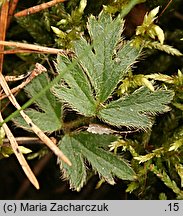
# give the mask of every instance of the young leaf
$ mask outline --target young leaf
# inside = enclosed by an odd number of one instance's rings
[[[164,33],[162,29],[157,25],[154,24],[155,19],[157,18],[156,16],[159,11],[159,7],[156,7],[147,14],[145,15],[144,20],[141,26],[138,26],[136,30],[136,35],[140,35],[145,36],[145,34],[147,38],[147,35],[152,38],[155,39],[157,37],[162,45],[164,41]]]
[[[40,129],[45,132],[52,132],[60,129],[62,125],[61,124],[61,116],[62,112],[61,110],[62,104],[58,101],[54,95],[49,92],[51,91],[46,91],[40,98],[36,99],[35,104],[39,107],[40,111],[36,111],[35,109],[27,109],[25,112]],[[25,87],[25,91],[26,91],[29,97],[33,97],[43,88],[47,85],[48,85],[49,81],[48,76],[45,74],[41,74],[33,80],[30,84]],[[20,116],[16,118],[13,121],[21,127],[28,129],[29,129],[27,125],[23,119]]]
[[[167,106],[165,105],[168,104],[173,98],[173,92],[171,91],[160,90],[152,92],[148,89],[144,87],[142,87],[124,99],[120,99],[116,101],[114,101],[105,106],[105,108],[101,109],[98,114],[98,117],[112,125],[120,126],[121,125],[129,127],[135,127],[144,129],[150,127],[152,123],[151,122],[149,116],[151,115],[155,115],[156,113],[160,113],[165,112],[169,110]]]
[[[128,163],[120,157],[117,156],[105,150],[111,142],[116,141],[117,137],[110,135],[106,135],[92,134],[85,132],[81,132],[83,133],[76,134],[72,136],[66,135],[63,138],[59,143],[59,145],[64,154],[71,160],[72,166],[70,167],[65,164],[61,163],[61,167],[63,170],[63,177],[70,180],[70,187],[75,189],[75,190],[79,191],[85,182],[86,180],[86,169],[84,163],[84,157],[91,164],[93,169],[97,171],[101,177],[105,179],[109,184],[114,184],[114,175],[121,179],[126,180],[134,180],[135,176],[134,172]]]

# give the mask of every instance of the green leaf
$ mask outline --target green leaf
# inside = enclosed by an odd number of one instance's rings
[[[160,113],[168,111],[170,109],[165,105],[168,104],[173,98],[174,94],[172,91],[160,90],[152,92],[148,89],[144,87],[141,88],[137,90],[132,94],[123,99],[120,99],[116,101],[114,101],[105,106],[105,108],[101,109],[98,114],[98,117],[110,124],[118,126],[124,125],[122,126],[133,127],[141,128],[143,129],[151,127],[152,122],[150,120],[150,116],[157,114],[155,113]]]
[[[71,161],[72,165],[71,167],[67,166],[60,161],[60,165],[63,173],[63,178],[65,179],[69,179],[70,184],[70,188],[72,188],[78,191],[81,189],[86,181],[86,170],[83,157],[82,156],[79,150],[79,146],[78,141],[67,135],[63,137],[63,138],[58,144],[59,147],[68,158],[69,155],[69,160]]]
[[[70,60],[67,58],[63,56],[58,56],[57,61],[58,62],[57,69],[59,73],[63,72],[63,76],[64,80],[67,84],[66,86],[64,82],[62,82],[62,89],[60,85],[55,85],[52,89],[55,95],[62,100],[66,102],[79,112],[87,116],[91,116],[94,115],[96,108],[95,102],[92,93],[93,95],[92,90],[85,74],[81,67],[77,64],[75,64],[75,66],[71,68],[69,72],[65,72],[68,66],[72,64]]]
[[[117,19],[112,20],[111,16],[103,12],[99,16],[98,20],[93,16],[90,17],[88,23],[88,28],[91,40],[91,45],[83,38],[75,42],[75,50],[79,63],[76,64],[76,60],[71,61],[66,57],[58,56],[58,61],[57,68],[59,73],[63,73],[61,84],[54,87],[53,92],[59,99],[64,101],[74,109],[86,116],[96,116],[110,124],[118,126],[126,126],[142,128],[143,129],[151,127],[152,123],[149,116],[158,113],[164,112],[168,110],[166,105],[172,100],[174,94],[170,91],[166,91],[158,90],[152,93],[143,87],[124,99],[120,99],[106,104],[106,102],[113,92],[130,67],[136,60],[140,51],[136,49],[129,43],[125,43],[120,47],[118,43],[121,41],[121,35],[123,28],[123,22],[118,15]],[[75,67],[72,67],[69,72],[64,72],[69,67],[75,62]]]
[[[88,23],[88,28],[90,36],[92,42],[90,46],[82,37],[79,41],[75,41],[75,49],[76,53],[90,80],[95,91],[98,103],[102,103],[107,100],[116,87],[118,83],[122,78],[125,74],[129,68],[136,60],[139,55],[139,50],[136,49],[128,44],[122,47],[122,49],[114,56],[117,43],[121,40],[121,36],[123,29],[124,23],[120,16],[113,20],[112,20],[111,16],[103,12],[99,16],[98,20],[93,16],[90,17]],[[89,51],[84,57],[80,58],[84,52]]]
[[[88,27],[92,43],[90,45],[83,37],[74,44],[77,57],[80,63],[76,64],[77,60],[70,61],[67,57],[58,56],[57,63],[57,69],[60,74],[63,73],[62,77],[63,81],[58,85],[57,85],[52,88],[53,92],[60,100],[64,101],[80,113],[86,116],[96,116],[97,111],[99,106],[103,103],[110,97],[117,85],[128,70],[130,66],[134,63],[139,55],[139,51],[128,43],[117,51],[116,49],[117,45],[121,40],[121,35],[123,28],[123,22],[119,15],[114,21],[109,14],[101,13],[98,20],[92,16],[89,18]],[[76,67],[72,67],[69,72],[63,72],[73,64],[74,62]]]
[[[63,138],[59,143],[60,148],[67,157],[71,160],[72,166],[70,167],[65,164],[61,163],[61,167],[63,170],[63,177],[70,180],[70,187],[76,189],[78,192],[86,181],[86,170],[84,160],[85,158],[91,164],[93,169],[98,172],[99,176],[105,179],[109,184],[114,184],[114,175],[121,179],[126,180],[134,180],[135,176],[134,172],[128,163],[123,159],[107,151],[108,146],[111,142],[116,141],[117,137],[110,135],[104,135],[92,134],[85,132],[81,132],[83,133],[76,134],[72,136],[66,135]]]
[[[57,99],[50,91],[46,91],[42,96],[42,97],[37,98],[35,102],[35,105],[37,105],[39,109],[39,112],[34,109],[27,109],[25,112],[40,129],[45,132],[52,132],[61,129],[62,123],[61,125],[62,105]],[[29,97],[33,97],[43,88],[48,85],[49,81],[48,76],[45,74],[41,74],[25,87],[25,91],[26,91]],[[30,129],[21,117],[20,116],[16,118],[15,117],[14,122],[19,126],[28,129]]]

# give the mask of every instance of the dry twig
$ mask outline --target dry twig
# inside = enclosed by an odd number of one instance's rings
[[[48,8],[53,6],[59,3],[67,1],[65,0],[51,0],[53,1],[46,2],[39,5],[34,6],[30,8],[23,10],[19,12],[14,15],[16,18],[19,17],[25,16],[36,13]]]
[[[25,50],[24,51],[24,52],[30,50],[30,51],[34,51],[39,53],[56,54],[60,54],[58,53],[65,55],[67,55],[67,52],[65,50],[61,49],[52,48],[36,45],[24,43],[10,41],[6,41],[0,40],[0,45],[6,46],[15,47],[21,49]]]
[[[4,41],[5,40],[7,25],[7,21],[9,6],[9,2],[10,1],[6,0],[3,4],[1,8],[0,19],[0,40]],[[4,55],[2,52],[0,55],[0,73],[2,73],[3,65]],[[4,51],[4,46],[2,45],[0,45],[0,50],[1,52]]]
[[[6,124],[5,122],[2,126],[11,144],[11,146],[20,164],[26,175],[30,181],[36,188],[37,189],[39,189],[39,184],[35,176],[29,166],[23,155],[19,149],[19,147],[16,141],[16,140],[10,130]],[[1,113],[0,114],[0,122],[3,122],[3,119]]]
[[[19,146],[20,145],[25,145],[34,144],[38,144],[43,145],[44,143],[37,137],[16,137],[15,139]],[[9,139],[5,138],[4,140],[3,138],[3,146],[8,146],[8,147],[10,146],[10,142]]]
[[[17,76],[19,77],[13,76],[6,76],[5,79],[7,81],[15,81],[26,78],[27,76],[27,79],[18,86],[12,89],[11,88],[11,92],[12,94],[17,93],[27,85],[30,81],[43,72],[46,71],[46,67],[45,70],[40,70],[39,68],[43,66],[38,63],[37,62],[33,71],[26,73],[28,74]],[[5,98],[9,96],[7,94],[1,95],[0,93],[0,100],[4,99]]]
[[[11,19],[12,19],[14,12],[19,1],[20,0],[12,0],[10,3],[9,12],[8,13],[7,28],[9,27]]]

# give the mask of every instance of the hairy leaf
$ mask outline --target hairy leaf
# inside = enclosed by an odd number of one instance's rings
[[[92,16],[89,19],[88,24],[88,28],[91,40],[91,45],[83,38],[75,42],[75,50],[79,63],[74,62],[76,67],[69,67],[73,63],[66,57],[58,56],[58,63],[57,68],[59,73],[63,73],[63,80],[61,84],[54,87],[53,91],[58,98],[65,101],[67,103],[74,109],[86,116],[96,116],[110,124],[118,126],[126,126],[143,128],[144,129],[150,127],[152,123],[149,115],[155,114],[159,112],[163,112],[168,110],[166,106],[173,98],[173,93],[170,91],[163,91],[159,90],[152,92],[144,88],[140,89],[124,99],[113,101],[106,105],[106,102],[113,92],[119,82],[126,73],[129,68],[136,60],[140,51],[136,49],[128,43],[121,45],[119,45],[121,35],[123,27],[123,22],[120,18],[120,16],[113,20],[110,15],[104,13],[100,13],[98,20]],[[65,72],[67,68],[71,68],[70,72]],[[153,86],[150,87],[154,90]],[[118,43],[118,49],[116,47]]]
[[[36,109],[28,109],[25,111],[26,113],[39,128],[43,131],[48,132],[52,132],[60,129],[62,125],[61,123],[62,105],[57,99],[50,91],[46,91],[42,96],[36,99],[35,104],[39,107],[39,111],[34,110]],[[46,74],[41,74],[33,80],[30,84],[25,87],[25,91],[26,91],[29,97],[33,97],[43,88],[48,85],[49,81],[49,80]],[[19,117],[15,118],[14,122],[20,126],[21,127],[25,127],[23,128],[29,129],[27,125],[20,115]]]
[[[73,67],[72,66],[69,72],[65,72],[68,66],[72,64],[70,60],[67,58],[63,56],[58,56],[57,60],[58,62],[57,69],[59,73],[63,73],[63,76],[64,80],[67,84],[66,86],[65,83],[62,83],[62,89],[60,85],[56,85],[53,89],[53,91],[57,97],[66,102],[79,112],[87,116],[91,116],[94,115],[96,107],[94,99],[92,95],[92,90],[85,74],[81,67],[77,64]]]
[[[117,45],[121,40],[121,35],[123,28],[123,22],[120,16],[113,20],[109,14],[101,13],[98,20],[92,16],[89,18],[88,25],[89,32],[91,39],[91,44],[88,43],[83,37],[74,44],[76,54],[79,61],[78,65],[74,59],[72,62],[66,57],[58,56],[57,65],[57,69],[60,74],[63,73],[62,77],[64,81],[59,85],[54,86],[52,89],[54,93],[58,98],[67,103],[74,109],[86,116],[95,116],[101,103],[103,103],[110,97],[117,85],[130,67],[136,60],[139,55],[139,51],[128,43],[121,48],[116,49]],[[67,68],[71,68],[69,72],[65,72]],[[75,67],[70,67],[73,63],[75,62]]]
[[[59,143],[59,146],[63,152],[71,161],[73,165],[70,167],[65,164],[61,163],[61,167],[64,173],[63,177],[69,179],[71,188],[73,188],[79,191],[85,182],[86,180],[86,169],[84,163],[85,158],[92,166],[92,168],[98,172],[100,176],[104,178],[109,184],[114,184],[114,175],[121,179],[128,180],[134,180],[135,176],[134,172],[128,163],[120,157],[118,157],[105,150],[111,142],[116,141],[117,137],[110,135],[104,135],[92,134],[85,132],[81,132],[83,133],[76,134],[72,136],[66,135],[63,138]]]
[[[65,67],[73,64],[66,58],[58,56],[58,63],[57,67],[59,73],[63,73],[63,79],[67,84],[67,86],[62,85],[54,87],[53,91],[60,99],[65,101],[79,112],[87,116],[95,115],[97,110],[97,106],[108,99],[116,87],[119,82],[126,73],[129,68],[136,60],[139,55],[139,50],[127,44],[117,51],[116,48],[121,39],[121,35],[123,28],[123,22],[119,15],[114,21],[109,14],[101,13],[98,20],[92,16],[89,18],[88,27],[92,43],[90,44],[83,38],[82,38],[74,43],[75,49],[80,64],[77,64],[75,68],[68,73],[64,73]],[[84,103],[87,108],[83,107]]]
[[[119,16],[114,20],[107,14],[101,13],[98,20],[93,16],[90,17],[88,23],[88,28],[90,36],[92,42],[90,46],[83,38],[75,42],[75,49],[77,56],[81,59],[80,61],[86,72],[95,91],[98,103],[103,103],[109,97],[116,87],[116,86],[125,74],[129,68],[136,60],[139,55],[139,50],[136,49],[128,44],[122,47],[122,48],[119,52],[115,53],[115,49],[117,44],[121,39],[121,34],[123,30],[123,21]],[[82,56],[83,52],[89,51],[88,55]]]
[[[105,108],[101,109],[98,114],[98,117],[107,122],[113,125],[120,126],[120,125],[132,127],[142,128],[142,129],[150,127],[152,123],[150,120],[150,116],[155,114],[158,113],[164,112],[169,110],[166,104],[170,102],[173,98],[173,92],[171,91],[160,90],[152,92],[148,89],[144,87],[142,87],[124,99],[120,99],[116,101],[114,101],[105,106]]]

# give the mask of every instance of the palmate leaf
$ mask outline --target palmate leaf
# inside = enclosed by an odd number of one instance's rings
[[[114,175],[121,179],[126,180],[135,180],[135,174],[133,170],[127,162],[121,158],[105,150],[111,142],[116,141],[117,137],[110,135],[103,135],[93,134],[85,132],[81,132],[81,133],[70,136],[66,134],[63,138],[59,143],[59,147],[63,152],[72,162],[72,166],[70,167],[64,163],[60,162],[61,167],[63,172],[63,177],[70,180],[70,187],[78,191],[80,190],[83,185],[86,181],[86,169],[84,159],[86,159],[91,164],[93,169],[99,173],[100,177],[103,177],[109,184],[114,184]]]
[[[39,109],[39,112],[34,109],[26,109],[25,112],[40,129],[45,132],[52,132],[61,129],[62,123],[61,125],[62,107],[61,109],[62,105],[57,99],[50,91],[46,91],[42,96],[36,99],[35,103]],[[37,93],[41,91],[41,89],[47,86],[50,81],[49,80],[47,75],[45,74],[41,74],[32,81],[34,82],[28,83],[30,84],[25,87],[25,90],[29,97],[34,97]],[[21,116],[19,116],[14,119],[15,124],[19,126],[29,130],[30,129]]]
[[[80,61],[77,64],[75,60],[71,62],[67,57],[58,56],[57,63],[57,71],[61,74],[64,81],[61,85],[57,85],[52,88],[53,92],[58,98],[67,103],[74,109],[86,116],[96,116],[97,111],[99,106],[109,98],[116,87],[129,68],[136,60],[140,51],[133,47],[128,43],[124,45],[117,53],[116,48],[117,44],[121,41],[121,35],[123,28],[123,22],[120,16],[113,20],[109,14],[101,13],[98,20],[92,16],[89,18],[88,25],[89,33],[92,41],[91,45],[83,38],[75,42],[74,46],[77,57]],[[66,68],[69,68],[69,72],[66,72]],[[70,66],[75,62],[74,67]]]
[[[170,91],[165,91],[157,90],[152,92],[147,89],[140,89],[124,99],[122,99],[108,103],[107,101],[129,68],[137,59],[140,51],[131,46],[129,43],[124,44],[119,50],[116,50],[116,46],[120,40],[123,26],[123,22],[120,18],[120,16],[113,20],[109,14],[101,13],[98,20],[92,16],[89,19],[88,24],[88,28],[91,39],[91,45],[83,38],[75,42],[75,50],[79,63],[77,63],[76,59],[72,62],[66,57],[58,56],[57,65],[57,70],[62,76],[63,82],[52,89],[54,93],[60,100],[64,101],[74,109],[85,116],[95,116],[110,124],[118,126],[123,126],[136,127],[144,129],[151,126],[151,120],[148,116],[154,114],[168,111],[166,105],[173,99],[173,93]],[[74,61],[75,66],[71,67]]]
[[[121,34],[123,30],[123,25],[124,23],[120,16],[113,20],[109,14],[101,13],[98,20],[93,16],[90,17],[88,23],[88,28],[90,36],[92,43],[91,45],[87,44],[86,40],[82,38],[78,41],[75,42],[75,50],[80,62],[88,76],[93,87],[96,95],[96,100],[100,103],[105,102],[114,90],[119,82],[126,73],[130,66],[135,63],[136,60],[139,55],[139,50],[136,49],[128,44],[122,47],[120,51],[116,53],[116,55],[114,58],[115,49],[117,44],[121,39]],[[83,52],[87,52],[87,55],[83,56]]]

